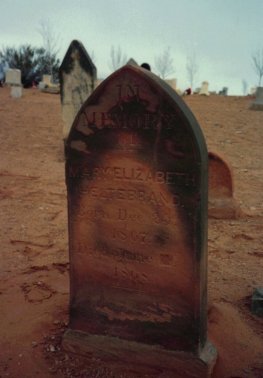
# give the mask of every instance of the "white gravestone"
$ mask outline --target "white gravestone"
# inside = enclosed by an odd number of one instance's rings
[[[210,84],[206,81],[203,81],[202,84],[199,94],[200,95],[202,95],[209,96],[210,94],[208,90],[208,85]]]
[[[5,74],[6,76],[5,80],[6,84],[10,85],[14,85],[21,86],[21,70],[17,69],[8,69]]]
[[[5,81],[7,85],[11,86],[11,91],[10,93],[12,98],[20,98],[22,95],[21,73],[21,70],[17,69],[8,69],[6,72],[6,74]]]
[[[42,78],[42,82],[43,82],[45,86],[50,87],[48,86],[52,86],[52,84],[51,80],[52,76],[47,74],[44,74]]]

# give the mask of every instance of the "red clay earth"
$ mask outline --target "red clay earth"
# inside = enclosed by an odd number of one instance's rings
[[[61,336],[67,325],[69,293],[67,234],[67,210],[63,152],[61,111],[59,96],[40,92],[35,89],[24,90],[22,99],[10,98],[10,88],[0,88],[0,122],[1,144],[0,180],[1,224],[2,239],[1,248],[1,293],[0,330],[1,342],[0,377],[22,378],[37,377],[136,377],[131,373],[116,371],[111,367],[111,361],[106,365],[92,356],[87,359],[65,353],[61,348]],[[263,112],[249,110],[251,97],[189,96],[186,100],[202,127],[210,151],[220,151],[228,160],[233,170],[236,199],[240,206],[242,214],[238,219],[226,220],[209,220],[208,296],[209,337],[217,347],[219,356],[212,378],[256,378],[263,377],[263,319],[250,313],[250,300],[254,287],[263,286],[262,194],[263,180],[262,138],[263,134]]]

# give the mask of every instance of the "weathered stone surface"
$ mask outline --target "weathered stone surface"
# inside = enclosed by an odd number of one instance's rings
[[[134,362],[138,359],[163,369],[169,359],[172,371],[180,371],[181,377],[208,376],[215,357],[215,350],[207,347],[207,282],[207,150],[201,130],[192,114],[185,104],[167,84],[148,71],[132,65],[126,65],[103,81],[82,107],[75,120],[66,143],[66,170],[68,197],[71,298],[70,303],[70,331],[65,335],[64,344],[66,348],[86,351],[97,350],[101,357],[112,347],[119,361],[129,359]],[[196,364],[201,367],[194,373]],[[158,363],[159,354],[164,355]]]
[[[148,376],[152,378],[161,376],[167,378],[203,378],[211,375],[217,356],[216,348],[208,341],[199,358],[192,354],[165,349],[159,346],[154,346],[118,338],[101,335],[92,335],[79,331],[67,330],[64,336],[63,345],[69,352],[81,355],[88,356],[93,356],[99,359],[103,356],[105,360],[111,361],[111,367],[123,374],[128,374],[132,372],[133,374]]]
[[[75,117],[80,108],[91,93],[94,90],[97,77],[97,72],[96,68],[87,52],[81,42],[74,40],[71,43],[60,67],[59,73],[62,114],[64,126],[63,127],[63,139],[66,139]]]
[[[223,157],[216,153],[210,152],[208,153],[209,161],[209,196],[208,213],[210,218],[227,219],[236,218],[239,216],[240,212],[239,206],[234,198],[234,192],[232,171],[229,165]]]

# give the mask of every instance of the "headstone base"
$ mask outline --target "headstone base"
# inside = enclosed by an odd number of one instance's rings
[[[209,218],[220,219],[235,219],[239,218],[241,212],[239,207],[235,199],[231,198],[220,198],[215,199],[209,199],[208,208],[208,214]]]
[[[86,333],[69,329],[64,333],[62,345],[66,351],[89,357],[93,357],[98,358],[113,369],[122,373],[131,374],[148,374],[152,377],[161,377],[170,378],[174,377],[181,378],[206,378],[210,377],[217,358],[217,352],[213,345],[208,341],[198,357],[190,353],[167,350],[157,346],[153,346],[131,341],[123,340],[116,337],[112,337],[95,335],[90,335]]]

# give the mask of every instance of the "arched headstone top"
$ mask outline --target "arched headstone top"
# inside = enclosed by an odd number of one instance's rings
[[[234,188],[233,185],[233,179],[232,170],[229,164],[224,157],[220,154],[216,152],[208,152],[209,164],[209,191],[210,191],[209,195],[211,198],[216,197],[222,198],[223,197],[233,197]]]
[[[81,42],[74,40],[71,43],[66,53],[59,70],[60,90],[60,95],[62,108],[63,126],[63,140],[67,139],[70,129],[78,111],[85,101],[93,91],[95,87],[97,76],[97,70],[90,57]]]
[[[60,69],[60,71],[68,73],[71,72],[74,61],[75,60],[79,61],[80,66],[95,79],[97,78],[97,71],[96,67],[92,61],[82,42],[81,42],[77,40],[73,40],[70,44],[61,64]]]
[[[95,130],[100,130],[104,129],[111,130],[132,130],[136,132],[148,130],[157,131],[157,129],[159,134],[165,131],[167,136],[174,131],[184,130],[185,135],[189,138],[188,144],[192,144],[195,155],[196,162],[204,161],[207,165],[207,150],[206,145],[202,131],[194,116],[183,100],[168,84],[151,72],[143,69],[138,66],[127,64],[115,72],[102,82],[100,86],[96,89],[83,105],[78,114],[72,127],[67,143],[67,154],[71,148],[79,152],[88,153],[83,149],[73,147],[79,145],[78,141],[80,137],[83,142],[87,136],[93,136]],[[182,139],[181,143],[185,143],[187,141]],[[181,141],[177,140],[177,145]]]

